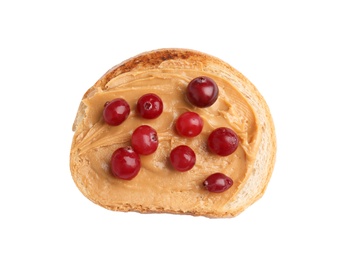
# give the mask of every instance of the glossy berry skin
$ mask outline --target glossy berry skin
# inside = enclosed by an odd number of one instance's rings
[[[224,127],[220,127],[211,132],[208,138],[207,143],[210,150],[215,153],[221,156],[227,156],[233,153],[237,148],[239,143],[237,134],[232,130],[229,128]]]
[[[196,78],[195,78],[188,84],[187,91],[187,97],[190,103],[198,107],[205,108],[203,107],[208,107],[214,104],[218,97],[219,91],[219,89],[216,83],[210,78],[205,76],[201,76]]]
[[[118,98],[108,102],[106,102],[104,106],[103,115],[104,121],[108,124],[114,126],[120,125],[122,123],[126,120],[130,113],[130,107],[128,103],[123,99],[122,98]]]
[[[111,161],[111,171],[114,176],[125,180],[130,180],[136,176],[140,170],[141,166],[140,158],[138,154],[129,146],[130,147],[125,147],[119,148],[112,154]]]
[[[203,121],[202,119],[197,113],[193,112],[186,112],[182,114],[181,114],[177,120],[176,123],[176,129],[179,134],[186,137],[194,137],[200,134],[203,128]]]
[[[156,130],[151,127],[147,125],[142,125],[135,129],[135,130],[132,135],[131,140],[131,144],[135,152],[142,155],[148,155],[156,151],[156,150],[158,146],[158,138]]]
[[[160,116],[163,110],[163,103],[160,97],[157,95],[153,93],[149,93],[140,97],[137,103],[137,108],[138,112],[143,118],[148,119],[152,119],[156,118]]]
[[[231,178],[222,173],[215,173],[207,177],[203,183],[203,185],[208,191],[216,193],[220,193],[225,191],[229,189],[233,184],[233,182]]]
[[[184,145],[180,145],[173,149],[170,154],[170,161],[172,165],[177,171],[181,171],[182,172],[190,170],[194,166],[196,161],[196,157],[194,151],[188,146]]]

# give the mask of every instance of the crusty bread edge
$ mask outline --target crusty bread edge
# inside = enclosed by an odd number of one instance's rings
[[[92,201],[110,210],[125,211],[136,211],[142,213],[164,213],[185,214],[215,218],[226,217],[233,217],[239,214],[252,204],[262,197],[267,187],[274,169],[277,147],[274,123],[268,106],[263,97],[256,88],[244,75],[228,64],[218,58],[195,50],[169,48],[171,49],[160,49],[142,53],[127,60],[113,67],[109,70],[84,94],[83,99],[92,96],[94,91],[99,88],[103,89],[109,80],[119,75],[130,71],[154,69],[158,67],[163,61],[178,59],[188,61],[197,61],[204,65],[204,69],[209,72],[216,73],[228,80],[228,75],[233,75],[233,80],[238,79],[236,85],[238,89],[250,103],[251,105],[256,107],[256,111],[261,121],[259,125],[263,128],[261,140],[261,144],[265,144],[263,150],[259,151],[256,159],[258,166],[254,169],[252,174],[245,184],[242,191],[227,207],[223,214],[214,212],[213,210],[207,209],[203,212],[190,211],[190,212],[173,211],[164,209],[152,209],[145,208],[140,205],[103,205],[91,197],[83,182],[78,178],[78,174],[71,167],[73,163],[72,158],[70,161],[71,174],[77,186],[84,195]],[[77,132],[83,131],[82,122],[85,115],[85,106],[81,101],[73,126],[75,133],[71,147],[74,147],[76,140]],[[255,178],[258,178],[254,181],[260,180],[256,187],[252,186]],[[264,159],[261,164],[258,157]],[[260,164],[261,169],[257,168]]]

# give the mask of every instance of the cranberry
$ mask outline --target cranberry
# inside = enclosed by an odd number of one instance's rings
[[[217,100],[219,91],[217,84],[210,78],[205,76],[201,76],[201,77],[194,78],[188,85],[187,90],[187,97],[190,102],[194,105],[198,107],[208,107],[212,105]]]
[[[153,119],[159,117],[163,110],[163,103],[160,97],[155,94],[151,93],[149,93],[140,97],[137,103],[137,109],[139,113],[143,118],[148,119]]]
[[[194,151],[188,146],[184,145],[180,145],[173,149],[170,154],[170,160],[172,165],[176,170],[181,171],[181,172],[190,170],[195,164],[196,160],[196,157]]]
[[[203,185],[208,191],[218,193],[223,192],[229,189],[233,184],[233,182],[231,178],[222,173],[215,173],[207,177],[203,183]]]
[[[238,145],[238,137],[234,131],[229,128],[224,127],[220,127],[211,132],[208,138],[208,142],[207,143],[210,150],[219,155],[223,156],[227,156],[231,154],[237,149]]]
[[[190,137],[194,137],[200,134],[202,130],[203,126],[203,121],[201,117],[196,113],[192,112],[186,112],[179,116],[179,117],[176,122],[176,129],[179,134],[183,136]]]
[[[138,173],[141,167],[141,164],[139,155],[130,147],[121,147],[123,148],[119,148],[112,154],[111,161],[111,170],[113,175],[117,177],[125,180],[129,180],[135,177]]]
[[[131,144],[135,152],[142,155],[147,155],[152,153],[155,152],[158,146],[158,139],[156,130],[155,130],[151,127],[147,125],[142,125],[135,129],[135,130],[132,135],[131,140]]]
[[[126,120],[129,115],[130,111],[130,107],[128,103],[123,99],[122,98],[118,98],[104,104],[103,117],[106,123],[110,125],[115,126],[119,125]]]

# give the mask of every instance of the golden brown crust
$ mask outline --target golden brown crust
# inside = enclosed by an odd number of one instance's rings
[[[252,83],[238,71],[223,61],[217,58],[197,51],[184,49],[161,49],[144,53],[129,59],[114,67],[108,71],[85,93],[83,99],[92,95],[95,89],[105,90],[109,81],[113,78],[130,71],[146,70],[158,68],[164,62],[170,61],[175,67],[175,61],[180,60],[179,66],[188,66],[188,67],[211,73],[215,73],[227,80],[232,80],[234,84],[258,113],[260,118],[259,125],[263,128],[262,147],[258,153],[257,164],[253,174],[247,181],[242,192],[238,194],[236,200],[231,203],[229,209],[222,214],[216,212],[210,208],[197,211],[193,209],[187,212],[183,212],[179,210],[170,210],[159,208],[146,208],[141,205],[128,204],[116,205],[105,205],[102,201],[96,200],[86,187],[86,180],[80,177],[75,166],[78,159],[75,154],[71,152],[70,157],[70,164],[72,176],[77,186],[85,196],[94,202],[102,206],[111,210],[124,211],[135,211],[143,213],[162,213],[160,212],[170,213],[196,215],[211,217],[232,217],[237,215],[260,198],[264,193],[272,174],[275,162],[276,144],[275,130],[270,111],[264,99]],[[85,105],[81,103],[74,123],[73,130],[80,133],[86,130],[82,123],[84,116]],[[76,142],[77,134],[75,134],[72,144],[71,150],[72,152]]]

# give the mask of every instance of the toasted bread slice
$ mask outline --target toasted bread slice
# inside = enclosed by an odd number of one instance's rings
[[[84,95],[73,125],[74,134],[70,156],[70,166],[73,179],[82,193],[93,202],[108,209],[118,211],[134,211],[142,213],[163,213],[186,214],[209,217],[232,217],[237,215],[260,198],[264,193],[274,168],[276,149],[276,143],[274,125],[268,106],[254,85],[238,71],[220,59],[197,51],[182,49],[159,49],[138,55],[110,69]],[[138,175],[132,180],[121,180],[111,174],[110,163],[112,152],[119,147],[130,145],[131,132],[140,124],[147,124],[158,130],[159,148],[153,155],[141,156],[142,167]],[[215,104],[207,108],[196,108],[185,99],[185,87],[192,78],[203,74],[216,80],[220,90],[219,97]],[[210,152],[206,144],[207,135],[215,128],[224,126],[228,124],[239,136],[240,144],[235,154],[221,157]],[[204,129],[198,138],[182,138],[173,129],[176,118],[184,111],[194,111],[200,114],[204,121]],[[103,104],[113,98],[121,97],[127,100],[131,108],[130,117],[120,126],[109,126],[102,119]],[[192,146],[197,155],[196,167],[185,173],[175,171],[167,160],[171,149],[180,144],[186,144]],[[164,112],[158,119],[143,120],[136,112],[136,100],[143,94],[148,92],[156,93],[163,98]],[[233,187],[222,193],[212,193],[203,188],[203,181],[213,172],[223,172],[234,180]]]

